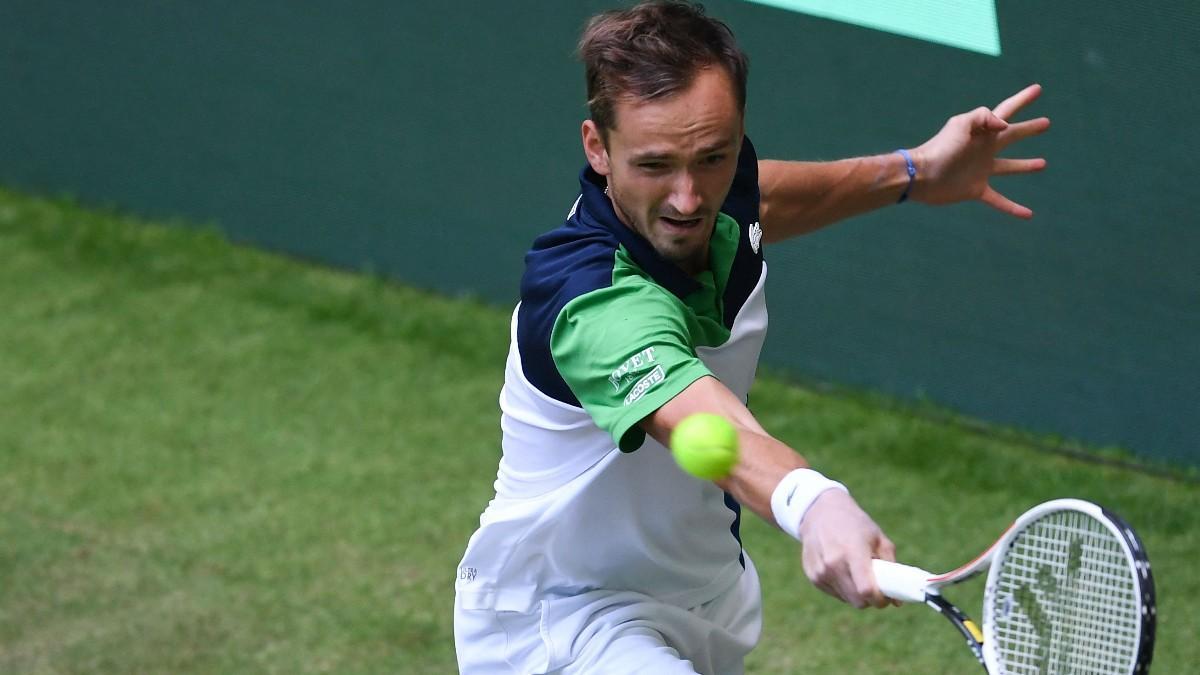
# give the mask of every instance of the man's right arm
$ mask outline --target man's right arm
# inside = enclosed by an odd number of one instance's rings
[[[772,507],[772,496],[785,478],[794,471],[809,466],[805,459],[785,444],[770,436],[737,397],[715,377],[707,376],[697,380],[641,421],[642,428],[664,446],[668,445],[671,432],[680,421],[694,413],[705,412],[721,415],[730,421],[738,432],[740,452],[738,461],[730,475],[715,483],[763,518],[790,532],[797,532],[803,543],[803,563],[806,575],[818,588],[857,607],[871,606],[884,607],[891,603],[879,591],[875,583],[870,561],[873,557],[894,560],[894,546],[873,521],[844,490],[826,489],[813,501],[798,523],[778,523]]]

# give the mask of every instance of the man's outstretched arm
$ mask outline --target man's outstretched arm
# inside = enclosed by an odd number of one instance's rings
[[[1044,117],[1013,123],[1007,121],[1041,94],[1041,86],[1034,84],[1022,90],[990,110],[982,107],[950,118],[935,136],[909,152],[917,172],[910,189],[906,159],[899,152],[830,162],[791,162],[767,160],[759,161],[760,217],[765,240],[770,242],[804,234],[849,217],[896,203],[907,188],[909,199],[929,204],[941,204],[977,200],[1015,217],[1030,218],[1033,211],[1006,198],[989,185],[992,176],[1037,172],[1047,165],[1042,158],[1016,159],[998,158],[998,154],[1013,143],[1045,131],[1051,122]]]
[[[763,518],[798,536],[803,542],[803,564],[806,575],[818,588],[857,607],[868,606],[883,607],[892,603],[878,591],[870,562],[875,557],[894,561],[894,545],[845,490],[829,489],[819,492],[797,523],[778,523],[772,504],[772,498],[781,482],[794,471],[809,466],[804,458],[786,445],[770,436],[735,395],[717,379],[707,376],[699,379],[643,420],[640,424],[648,434],[664,445],[668,445],[671,432],[680,421],[694,413],[705,412],[722,415],[733,424],[738,433],[740,452],[739,459],[731,474],[715,483]]]

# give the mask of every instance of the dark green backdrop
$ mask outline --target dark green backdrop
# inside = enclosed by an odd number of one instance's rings
[[[1001,181],[1001,189],[1038,212],[1032,223],[1006,219],[977,204],[932,210],[915,204],[895,207],[768,251],[773,320],[766,361],[807,375],[937,402],[985,418],[1101,443],[1121,444],[1147,455],[1200,463],[1200,243],[1194,182],[1199,153],[1200,5],[1191,0],[1131,4],[1114,0],[1005,1],[998,8],[1002,55],[996,58],[741,1],[708,3],[734,29],[753,59],[748,126],[762,154],[782,158],[831,158],[915,145],[936,131],[948,115],[997,100],[1034,80],[1047,88],[1034,113],[1052,116],[1054,129],[1022,150],[1047,156],[1051,167],[1042,177]],[[577,195],[578,124],[584,114],[581,70],[570,55],[579,27],[601,2],[160,2],[79,3],[2,0],[0,4],[0,181],[31,190],[68,193],[154,215],[177,214],[217,223],[234,238],[341,265],[370,268],[403,281],[507,304],[515,300],[522,253],[533,236],[559,222]]]

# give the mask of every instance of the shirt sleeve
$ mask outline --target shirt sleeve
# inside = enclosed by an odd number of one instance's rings
[[[638,423],[698,379],[711,373],[695,354],[683,303],[661,287],[646,285],[618,285],[590,292],[569,302],[557,317],[551,337],[551,353],[560,375],[598,426],[608,432],[623,452],[633,452],[643,445],[645,435]]]

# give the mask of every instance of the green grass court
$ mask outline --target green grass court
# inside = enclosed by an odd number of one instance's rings
[[[433,295],[232,245],[216,235],[0,190],[0,673],[454,673],[450,610],[456,562],[491,491],[499,445],[497,398],[506,348],[508,310]],[[1022,510],[1044,499],[1073,495],[1108,505],[1140,529],[1154,564],[1159,598],[1158,642],[1153,673],[1194,674],[1200,659],[1199,568],[1200,490],[1194,482],[1147,475],[1035,451],[1016,434],[981,435],[863,395],[825,394],[763,377],[751,397],[764,426],[847,486],[897,543],[903,560],[935,570],[957,566],[986,546]],[[795,544],[747,513],[743,538],[762,572],[766,609],[765,639],[747,664],[749,673],[974,673],[978,668],[948,624],[922,607],[856,612],[821,594],[804,581]],[[979,582],[952,595],[977,615]]]

